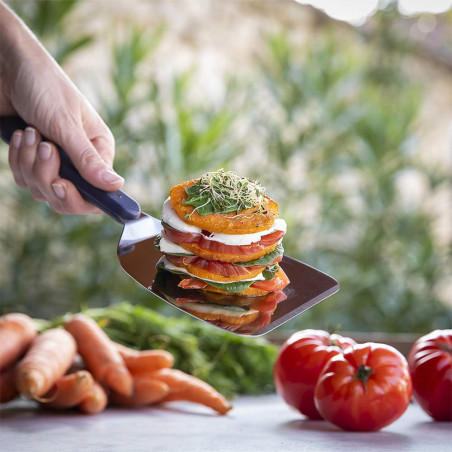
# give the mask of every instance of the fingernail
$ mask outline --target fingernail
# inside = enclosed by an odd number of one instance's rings
[[[27,127],[25,130],[25,144],[28,146],[32,146],[34,143],[35,145],[36,137],[36,132],[33,128]]]
[[[51,153],[51,147],[49,143],[43,142],[39,144],[38,151],[38,157],[42,160],[49,160]]]
[[[22,132],[18,131],[16,131],[13,135],[12,142],[14,148],[18,149],[20,146],[22,139]]]
[[[55,183],[51,185],[54,192],[56,196],[60,199],[64,199],[66,195],[65,189],[63,185]]]
[[[111,170],[105,170],[102,174],[102,179],[110,184],[116,184],[124,181],[124,179],[113,171]]]

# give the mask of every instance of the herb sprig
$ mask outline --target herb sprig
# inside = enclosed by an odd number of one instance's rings
[[[252,214],[261,213],[265,213],[263,203],[266,189],[258,181],[254,181],[238,176],[234,171],[224,171],[224,168],[217,171],[205,173],[197,183],[185,189],[188,197],[183,203],[185,205],[191,205],[196,208],[185,218],[190,218],[193,213],[197,211],[199,215],[207,215],[215,213],[225,213],[238,212],[249,208],[257,207],[256,211]]]

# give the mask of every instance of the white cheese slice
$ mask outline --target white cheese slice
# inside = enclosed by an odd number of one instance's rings
[[[182,306],[189,310],[204,313],[217,314],[221,315],[226,313],[228,317],[229,316],[236,317],[241,317],[246,315],[253,314],[259,312],[255,309],[251,307],[248,311],[240,310],[230,310],[230,309],[213,306],[211,304],[207,305],[204,305],[200,303],[187,303]]]
[[[162,253],[171,254],[183,254],[189,256],[196,256],[192,253],[191,253],[180,246],[166,237],[166,235],[163,229],[160,233],[160,239],[159,246],[160,250]]]
[[[167,258],[164,256],[159,260],[158,264],[162,264],[165,269],[181,272],[190,276],[197,279],[201,279],[207,282],[213,282],[217,284],[228,284],[231,282],[223,282],[202,278],[194,275],[189,272],[184,268],[178,267],[169,262]],[[261,281],[265,280],[264,276],[263,276],[262,272],[256,276],[252,278],[244,280],[240,280],[240,282],[251,281]]]
[[[250,234],[234,234],[212,233],[208,236],[204,236],[205,239],[219,242],[226,245],[239,246],[248,245],[254,243],[259,242],[263,236],[270,234],[276,231],[281,231],[286,232],[287,226],[285,220],[278,218],[270,229]],[[189,224],[182,220],[177,213],[171,203],[170,198],[169,198],[163,203],[162,218],[161,216],[162,221],[177,230],[183,232],[201,234],[202,230],[195,226]]]

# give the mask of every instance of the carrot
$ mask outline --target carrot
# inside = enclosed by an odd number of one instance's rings
[[[115,346],[123,359],[128,369],[133,375],[147,373],[164,368],[172,367],[174,363],[174,358],[170,352],[163,350],[153,350],[137,351],[115,343]]]
[[[37,334],[37,331],[33,320],[25,314],[17,313],[11,313],[0,317],[0,372],[8,367],[19,359],[25,352]]]
[[[108,400],[106,392],[103,388],[98,382],[94,381],[93,385],[90,390],[88,396],[80,402],[78,406],[81,411],[88,414],[96,414],[104,410],[107,404]]]
[[[69,333],[62,329],[50,329],[39,335],[33,342],[30,348],[18,366],[16,378],[16,388],[25,396],[31,398],[37,398],[42,396],[49,391],[59,378],[63,376],[73,361],[76,351],[76,344],[73,338]]]
[[[132,394],[133,388],[133,380],[119,353],[116,349],[113,343],[106,334],[97,324],[94,320],[79,313],[66,322],[65,326],[66,330],[70,332],[76,340],[80,354],[84,360],[88,368],[92,373],[96,380],[121,394],[128,396]]]
[[[0,403],[5,403],[10,401],[14,399],[19,393],[16,388],[15,384],[16,366],[14,365],[0,373]]]
[[[140,352],[139,350],[136,350],[123,345],[115,342],[113,342],[113,343],[115,347],[122,357],[123,359],[125,358],[139,356]]]
[[[161,382],[165,383],[169,386],[170,390],[169,394],[162,399],[162,402],[179,401],[189,401],[201,404],[211,408],[221,414],[226,414],[232,407],[221,394],[217,392],[214,388],[205,382],[193,376],[187,374],[179,370],[173,369],[162,369],[152,373],[149,377]]]
[[[59,409],[71,408],[77,405],[89,395],[94,383],[92,375],[87,370],[82,370],[74,373],[62,376],[42,399],[41,402],[42,406]],[[44,399],[48,399],[48,401],[44,401]]]
[[[163,382],[154,380],[146,377],[134,377],[134,391],[133,395],[126,397],[117,393],[113,392],[110,395],[110,399],[113,404],[121,406],[127,406],[131,407],[138,406],[144,406],[161,401],[169,392],[169,388],[167,384]]]

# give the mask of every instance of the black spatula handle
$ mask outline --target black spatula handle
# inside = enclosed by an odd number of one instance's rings
[[[112,191],[104,191],[88,183],[79,173],[72,163],[69,157],[66,153],[60,146],[56,146],[59,152],[61,163],[59,173],[61,177],[72,182],[87,201],[96,206],[111,217],[117,222],[122,223],[138,218],[141,212],[140,205],[132,198],[120,190]],[[10,142],[13,132],[19,129],[24,130],[28,125],[19,117],[4,117],[0,119],[0,133],[1,137],[6,143]]]

